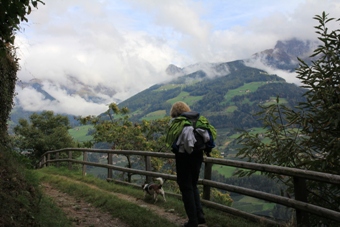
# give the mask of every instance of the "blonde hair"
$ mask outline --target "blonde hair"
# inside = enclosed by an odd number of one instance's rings
[[[173,118],[180,116],[182,113],[191,111],[189,106],[185,103],[181,101],[180,101],[178,102],[177,102],[173,104],[171,109],[170,112],[170,116]]]

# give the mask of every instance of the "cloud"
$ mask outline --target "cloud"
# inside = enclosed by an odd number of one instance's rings
[[[28,111],[32,111],[51,110],[57,113],[64,113],[72,115],[96,115],[105,111],[108,109],[108,106],[104,104],[98,104],[87,101],[78,95],[68,95],[66,91],[61,89],[57,87],[53,84],[48,83],[44,83],[43,89],[46,89],[53,97],[57,97],[59,100],[54,100],[46,99],[42,94],[38,92],[34,89],[29,87],[25,88],[17,88],[16,105],[20,106],[24,109]]]
[[[66,86],[70,84],[69,77],[75,77],[82,83],[93,86],[105,85],[118,92],[106,101],[124,100],[153,85],[169,79],[165,71],[169,63],[184,67],[198,63],[214,63],[245,59],[256,53],[273,47],[277,40],[292,38],[317,38],[313,27],[318,23],[312,17],[325,11],[335,18],[340,12],[340,3],[336,0],[279,0],[275,1],[263,0],[256,1],[182,0],[131,0],[121,1],[99,0],[65,0],[63,1],[48,1],[45,5],[41,5],[28,16],[29,23],[22,24],[23,31],[17,34],[16,44],[19,48],[19,53],[21,69],[18,73],[19,80],[28,81],[35,78],[53,81],[54,85]],[[77,107],[74,113],[79,113],[81,109],[85,112],[101,111],[101,105],[95,106],[78,97],[65,94],[59,89],[56,93],[59,103],[67,99],[80,102],[84,107]],[[72,112],[72,108],[67,108],[67,104],[51,103],[40,98],[43,104],[35,104],[41,108],[56,105],[60,110]],[[17,99],[28,108],[34,108],[30,101],[21,96]],[[39,100],[38,94],[32,94],[32,99]]]
[[[293,83],[299,86],[302,85],[301,81],[295,76],[299,75],[295,72],[290,72],[278,69],[276,69],[264,64],[261,60],[262,59],[251,59],[253,60],[245,61],[244,62],[246,66],[256,68],[261,69],[267,72],[272,75],[273,74],[274,74],[284,79],[288,83]]]

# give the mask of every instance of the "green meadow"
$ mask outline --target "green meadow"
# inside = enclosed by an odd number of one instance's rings
[[[236,168],[234,167],[225,166],[219,165],[214,165],[213,168],[213,170],[217,171],[219,174],[225,176],[227,178],[232,177],[233,174]]]
[[[148,114],[144,117],[141,119],[149,121],[151,120],[155,120],[166,116],[166,111],[164,110],[157,110],[159,111],[155,111]]]
[[[156,91],[160,91],[169,90],[173,89],[177,87],[183,87],[183,85],[181,84],[167,84],[165,85],[164,85],[155,90]]]
[[[79,126],[68,130],[69,133],[75,141],[82,142],[88,141],[92,139],[92,136],[88,135],[87,134],[89,130],[93,129],[93,126],[91,125],[85,125],[83,126]]]
[[[270,100],[269,100],[262,105],[267,106],[274,104],[278,103],[277,102],[277,97],[270,97]],[[289,102],[284,98],[280,98],[279,100],[279,104],[285,104]]]
[[[275,205],[275,203],[270,203],[263,200],[257,199],[252,197],[240,195],[241,196],[233,196],[234,203],[233,203],[232,207],[243,211],[255,214],[264,214],[268,216],[272,216],[270,214],[273,209],[274,209]]]
[[[203,96],[189,96],[191,95],[187,92],[183,92],[183,90],[178,96],[172,99],[167,100],[167,102],[171,103],[172,104],[178,101],[182,101],[186,103],[190,106],[191,106],[196,102],[199,100],[201,100]]]
[[[244,84],[243,86],[239,87],[236,89],[229,90],[225,96],[225,103],[230,102],[231,98],[235,96],[242,95],[243,95],[249,92],[253,92],[255,91],[261,86],[265,84],[265,82],[252,82],[250,83]]]

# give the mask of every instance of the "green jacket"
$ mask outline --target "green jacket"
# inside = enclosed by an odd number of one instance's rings
[[[181,133],[183,128],[186,126],[190,126],[191,124],[190,120],[183,116],[179,116],[171,120],[169,129],[168,130],[166,137],[166,146],[171,147],[174,142]],[[216,139],[216,135],[217,135],[216,129],[212,126],[204,116],[200,116],[196,124],[196,128],[200,128],[207,129],[209,130],[214,140]]]

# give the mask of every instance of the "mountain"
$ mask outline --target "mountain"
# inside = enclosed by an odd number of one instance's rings
[[[51,84],[66,92],[66,94],[71,96],[78,95],[87,101],[97,103],[101,103],[107,101],[103,98],[102,93],[108,96],[112,96],[116,94],[116,91],[107,86],[103,84],[99,84],[95,86],[88,84],[83,83],[74,76],[70,76],[66,76],[66,82],[58,84],[55,82],[48,80],[33,79],[28,82],[24,82],[20,81],[17,82],[17,86],[20,88],[26,88],[28,87],[35,90],[41,94],[44,98],[52,101],[57,99],[50,93],[48,86],[43,86],[46,84]],[[121,100],[115,100],[118,102]]]
[[[294,84],[288,83],[282,78],[274,74],[269,74],[263,70],[247,66],[246,62],[242,60],[232,62],[205,64],[192,66],[178,70],[174,66],[170,66],[180,75],[169,82],[155,85],[120,103],[119,107],[128,107],[131,113],[132,120],[138,121],[144,119],[153,119],[168,116],[172,104],[177,101],[183,101],[189,104],[193,110],[195,110],[207,117],[216,128],[242,128],[261,127],[260,122],[252,115],[260,110],[259,104],[267,105],[274,102],[279,95],[281,103],[285,103],[292,107],[303,100],[302,94],[306,91]],[[186,71],[192,71],[192,67],[197,70],[189,74],[181,75]]]
[[[67,75],[66,78],[66,82],[62,83],[52,82],[54,81],[49,80],[33,79],[27,82],[18,81],[16,85],[17,89],[30,89],[36,91],[36,93],[40,95],[40,99],[45,101],[47,100],[49,101],[60,102],[57,97],[55,97],[53,92],[51,92],[51,88],[55,90],[56,88],[61,92],[65,93],[68,97],[78,96],[87,101],[93,103],[108,103],[106,97],[111,97],[116,94],[116,91],[109,87],[103,84],[99,84],[95,86],[88,84],[83,83],[74,76]],[[31,114],[35,112],[42,112],[40,111],[30,111],[24,110],[20,104],[15,98],[15,105],[10,115],[9,129],[12,131],[12,129],[18,122],[20,118],[28,119]],[[73,115],[65,114],[68,117],[72,125],[77,125]],[[113,100],[116,102],[120,102],[122,100]]]
[[[221,63],[199,63],[182,68],[174,65],[169,65],[165,71],[173,77],[172,81],[155,85],[118,104],[121,107],[128,107],[131,113],[132,120],[137,121],[144,119],[153,119],[168,116],[172,104],[177,101],[185,101],[195,110],[206,116],[216,128],[226,128],[230,129],[243,128],[261,127],[261,123],[253,115],[260,111],[259,105],[267,105],[275,102],[277,96],[281,102],[293,108],[299,102],[304,101],[303,94],[307,91],[292,83],[288,83],[279,74],[271,74],[254,66],[253,62],[260,62],[268,68],[276,69],[276,72],[282,72],[288,74],[295,71],[299,64],[298,57],[308,63],[312,60],[309,57],[318,44],[317,42],[305,41],[294,39],[283,41],[278,41],[273,49],[269,49],[255,54],[248,59],[234,61]]]
[[[298,62],[297,57],[309,63],[312,59],[309,57],[316,48],[319,43],[315,41],[306,40],[304,41],[293,38],[289,40],[283,41],[278,41],[273,49],[268,49],[263,51],[259,53],[254,54],[250,60],[256,60],[258,59],[266,65],[273,67],[273,68],[285,70],[292,72],[298,67]]]
[[[255,54],[248,59],[218,63],[199,63],[183,67],[179,67],[175,65],[169,65],[165,71],[174,78],[168,82],[154,85],[122,102],[115,100],[121,107],[125,106],[130,109],[132,119],[137,121],[143,119],[152,119],[168,115],[169,110],[175,101],[182,100],[187,102],[194,109],[209,117],[214,125],[220,128],[254,127],[259,125],[258,121],[251,115],[259,110],[258,104],[271,103],[279,95],[282,101],[292,106],[302,99],[303,89],[293,84],[287,83],[280,75],[272,74],[255,66],[250,66],[250,62],[258,61],[265,65],[274,69],[280,69],[290,73],[298,66],[297,56],[306,61],[317,44],[311,41],[303,41],[295,39],[277,42],[273,49],[269,49]],[[46,100],[57,101],[50,89],[51,85],[63,90],[69,95],[76,95],[88,101],[95,103],[105,103],[104,96],[113,96],[116,92],[103,84],[95,86],[83,83],[74,76],[68,75],[64,84],[54,84],[50,81],[35,79],[28,82],[18,82],[17,87],[34,89]],[[12,112],[11,116],[14,126],[20,117],[26,118],[33,112],[25,111],[18,104]]]

